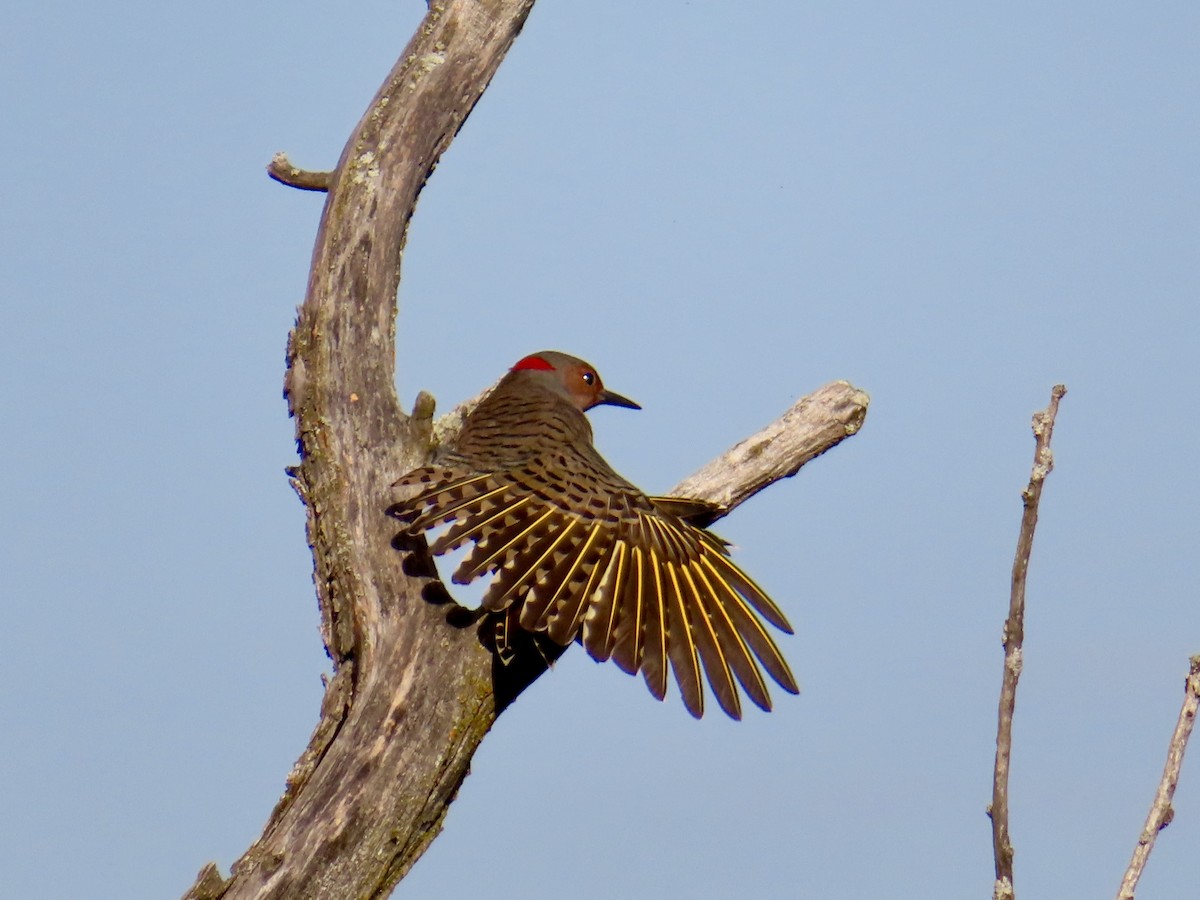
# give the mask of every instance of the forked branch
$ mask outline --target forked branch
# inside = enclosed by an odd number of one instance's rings
[[[290,474],[305,507],[323,638],[334,668],[310,744],[298,760],[260,838],[235,864],[228,880],[206,865],[187,898],[385,898],[437,835],[477,747],[503,707],[545,668],[500,667],[479,634],[477,618],[451,601],[432,570],[424,543],[397,540],[395,521],[385,514],[396,477],[427,461],[434,436],[432,397],[421,393],[411,416],[402,412],[395,389],[396,299],[406,230],[424,182],[487,85],[527,17],[533,0],[438,0],[429,12],[350,137],[336,168],[326,179],[294,169],[282,158],[271,173],[284,183],[328,191],[315,248],[308,289],[289,342],[285,392],[295,422],[300,461]],[[722,513],[858,430],[865,414],[867,396],[843,382],[824,387],[751,442],[753,452],[736,455],[684,483],[693,496],[722,504]]]

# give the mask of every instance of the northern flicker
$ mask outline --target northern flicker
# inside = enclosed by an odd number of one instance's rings
[[[788,692],[798,693],[796,681],[761,620],[789,634],[792,630],[782,612],[758,585],[730,560],[725,541],[688,521],[704,503],[648,496],[613,470],[595,449],[585,411],[602,404],[640,409],[635,402],[605,389],[593,366],[560,352],[545,351],[521,358],[468,417],[453,444],[440,448],[431,464],[403,476],[396,484],[416,493],[390,509],[412,535],[450,526],[433,540],[430,550],[437,555],[474,543],[451,579],[463,585],[486,573],[493,575],[481,605],[529,632],[544,633],[563,648],[577,639],[596,661],[611,659],[627,673],[641,672],[651,693],[661,701],[667,689],[669,663],[688,712],[700,718],[704,706],[701,667],[722,710],[735,719],[742,717],[736,680],[752,701],[765,710],[772,708],[761,668]]]

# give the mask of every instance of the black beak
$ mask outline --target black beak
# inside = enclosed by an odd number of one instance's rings
[[[633,401],[623,396],[608,390],[602,390],[599,394],[595,405],[611,405],[638,410],[641,409],[640,405]]]

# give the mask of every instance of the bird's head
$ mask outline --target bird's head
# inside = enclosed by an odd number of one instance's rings
[[[611,405],[634,409],[641,408],[636,402],[604,388],[602,380],[593,366],[579,359],[557,351],[542,351],[523,358],[512,367],[512,372],[528,373],[522,377],[546,386],[563,396],[581,411],[586,411],[597,405]]]

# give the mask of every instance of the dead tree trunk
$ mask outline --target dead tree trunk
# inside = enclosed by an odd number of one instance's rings
[[[435,580],[422,547],[393,546],[397,523],[385,516],[391,482],[428,459],[433,432],[433,400],[422,393],[411,416],[400,410],[395,386],[396,300],[406,230],[421,188],[492,77],[533,6],[533,0],[446,0],[435,2],[357,126],[332,174],[299,172],[277,158],[271,176],[297,187],[328,191],[315,247],[307,294],[289,341],[285,391],[296,428],[300,460],[292,479],[306,509],[323,638],[334,668],[310,744],[296,764],[261,836],[223,879],[211,863],[202,870],[188,898],[385,898],[436,836],[479,743],[506,704],[543,671],[544,664],[514,670],[498,666],[480,639],[472,614],[454,604]],[[688,480],[687,493],[732,507],[858,430],[865,416],[866,395],[839,381],[798,402],[782,419]]]

